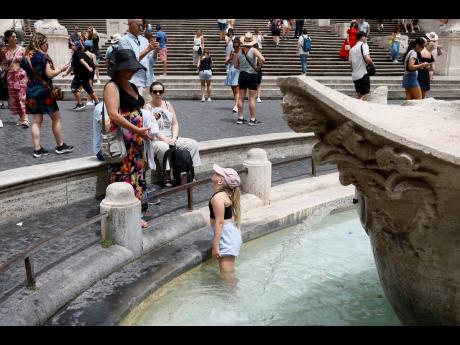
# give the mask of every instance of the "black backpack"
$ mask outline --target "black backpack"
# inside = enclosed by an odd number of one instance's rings
[[[176,148],[176,146],[171,146],[165,153],[163,161],[163,172],[167,171],[166,170],[166,163],[168,159],[170,166],[173,172],[173,177],[172,182],[173,186],[177,186],[181,185],[181,175],[185,173],[187,174],[186,182],[189,183],[193,181],[195,176],[192,158],[189,151],[184,149]]]

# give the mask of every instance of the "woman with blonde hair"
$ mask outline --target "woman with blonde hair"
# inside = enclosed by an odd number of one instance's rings
[[[240,227],[241,214],[240,197],[240,187],[241,180],[238,174],[234,169],[228,168],[224,168],[214,163],[213,167],[214,173],[211,178],[215,193],[210,197],[209,206],[211,224],[214,230],[212,242],[212,257],[219,261],[219,265],[220,271],[225,281],[231,283],[235,281],[235,261],[240,249],[242,242]]]
[[[40,144],[40,131],[43,120],[43,114],[47,114],[51,117],[52,123],[52,129],[57,146],[54,151],[58,154],[68,153],[73,151],[73,146],[69,146],[62,141],[61,124],[61,116],[58,105],[51,91],[53,86],[52,79],[68,69],[68,64],[59,69],[55,69],[53,62],[47,53],[48,49],[48,44],[47,37],[40,33],[34,33],[26,50],[25,55],[21,63],[21,68],[26,71],[28,79],[26,94],[26,108],[28,113],[33,115],[32,135],[34,150],[33,155],[36,159],[49,154]]]

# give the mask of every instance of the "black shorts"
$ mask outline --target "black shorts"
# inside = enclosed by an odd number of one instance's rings
[[[258,85],[260,85],[262,80],[262,77],[263,73],[261,69],[260,68],[257,72],[257,81]]]
[[[82,86],[85,91],[89,94],[93,94],[93,90],[89,82],[89,77],[87,76],[79,76],[75,75],[72,81],[71,85],[71,89],[72,93],[76,93],[79,92],[80,87]]]
[[[279,27],[278,29],[273,29],[271,30],[272,36],[280,36],[281,29],[280,31]]]
[[[365,74],[362,78],[357,80],[353,81],[354,83],[356,92],[360,93],[362,95],[369,94],[370,92],[370,79],[368,74]]]
[[[248,89],[253,90],[257,90],[258,84],[258,79],[257,74],[248,73],[244,71],[240,71],[238,81],[239,89],[243,89],[244,90]]]

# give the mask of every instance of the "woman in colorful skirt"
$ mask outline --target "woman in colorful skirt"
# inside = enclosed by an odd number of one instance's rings
[[[12,115],[16,115],[19,116],[19,121],[15,124],[24,128],[29,128],[29,123],[26,111],[26,97],[27,81],[28,81],[26,73],[20,66],[20,64],[24,56],[25,50],[17,44],[17,38],[16,33],[12,30],[7,30],[4,34],[6,46],[3,50],[3,65],[7,70],[7,77],[9,100],[9,107]]]
[[[143,117],[141,109],[144,105],[144,99],[139,93],[137,88],[134,84],[130,83],[130,79],[138,70],[142,69],[147,70],[137,60],[133,51],[129,49],[121,49],[116,51],[114,58],[114,65],[111,69],[111,75],[112,79],[107,83],[104,89],[104,101],[106,105],[106,114],[108,114],[111,121],[111,131],[117,130],[118,126],[122,127],[124,140],[127,151],[127,156],[119,163],[109,165],[109,175],[110,183],[119,182],[125,182],[131,184],[133,188],[134,195],[142,202],[146,188],[145,173],[146,162],[144,152],[144,140],[151,141],[152,138],[149,133],[150,129],[143,127]],[[142,228],[148,228],[148,223],[141,219],[141,224]]]

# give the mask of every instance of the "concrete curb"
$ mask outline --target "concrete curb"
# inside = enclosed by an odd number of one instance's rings
[[[91,156],[9,170],[0,172],[0,214],[1,212],[0,224],[39,213],[49,209],[59,207],[103,195],[108,184],[108,177],[106,164]],[[283,132],[251,136],[205,141],[199,143],[202,161],[202,166],[196,168],[195,173],[212,170],[212,163],[228,166],[240,165],[248,149],[256,147],[263,148],[268,152],[270,159],[298,156],[311,153],[313,145],[318,141],[312,133],[303,133]],[[159,182],[158,174],[153,171],[149,170],[146,177],[147,181]]]

